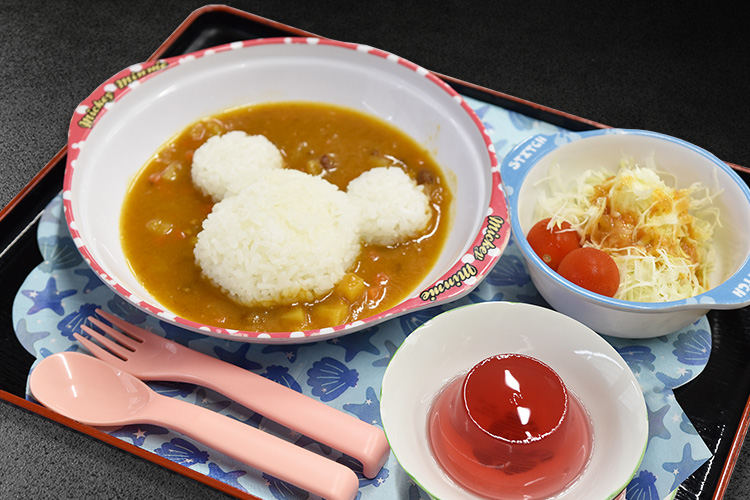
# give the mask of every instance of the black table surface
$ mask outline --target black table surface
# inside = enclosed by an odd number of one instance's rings
[[[750,167],[750,85],[748,79],[750,29],[738,2],[733,10],[715,3],[691,2],[680,6],[659,2],[579,3],[543,1],[512,2],[494,1],[461,2],[456,0],[379,2],[322,1],[228,1],[227,5],[329,38],[368,44],[397,54],[431,70],[614,127],[647,129],[673,135],[703,147],[728,162]],[[3,0],[0,5],[0,208],[4,208],[65,144],[68,124],[75,106],[106,78],[129,65],[146,60],[192,11],[206,4],[192,0],[162,0],[158,2]],[[6,403],[0,400],[0,498],[226,498],[225,494]],[[750,498],[750,448],[742,450],[724,499]]]

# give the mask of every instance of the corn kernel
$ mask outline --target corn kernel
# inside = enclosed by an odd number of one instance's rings
[[[323,169],[320,163],[317,159],[312,159],[307,161],[305,170],[307,174],[314,175],[318,175],[322,173]]]

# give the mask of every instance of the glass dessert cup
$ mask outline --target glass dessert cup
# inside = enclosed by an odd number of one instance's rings
[[[520,499],[529,500],[548,498],[562,492],[578,478],[588,463],[593,445],[591,423],[585,409],[560,378],[549,366],[534,358],[518,354],[503,354],[487,358],[476,365],[466,374],[453,380],[438,395],[429,414],[428,429],[430,444],[434,457],[445,472],[458,484],[475,494],[489,499],[510,500]]]

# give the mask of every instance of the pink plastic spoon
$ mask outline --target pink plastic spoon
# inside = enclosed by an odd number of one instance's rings
[[[36,366],[30,375],[30,390],[37,400],[54,411],[87,425],[106,426],[146,423],[166,426],[244,463],[329,500],[353,500],[358,492],[358,479],[353,471],[340,464],[238,421],[198,406],[157,394],[139,379],[91,356],[73,352],[65,352],[48,356]]]

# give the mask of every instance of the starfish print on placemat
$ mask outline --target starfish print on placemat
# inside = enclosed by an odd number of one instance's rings
[[[62,291],[58,291],[55,278],[50,277],[44,290],[22,290],[21,293],[33,301],[33,305],[27,312],[28,316],[45,309],[49,309],[61,316],[65,313],[62,303],[63,299],[78,292],[74,289]]]

